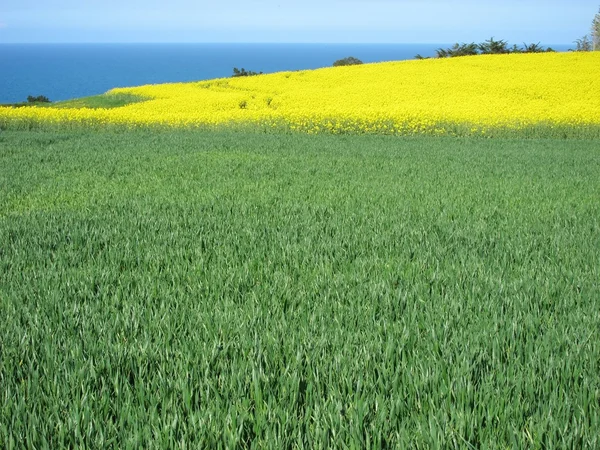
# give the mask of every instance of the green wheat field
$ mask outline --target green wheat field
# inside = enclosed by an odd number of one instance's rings
[[[238,131],[4,131],[0,136],[0,448],[279,448],[421,448],[506,449],[600,448],[600,145],[597,140],[505,139],[267,134]]]

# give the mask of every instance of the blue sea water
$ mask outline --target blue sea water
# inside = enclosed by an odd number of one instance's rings
[[[1,44],[0,49],[0,103],[25,101],[28,95],[44,95],[55,101],[104,93],[111,88],[170,82],[183,82],[231,76],[234,67],[265,73],[292,70],[311,69],[330,66],[335,60],[353,55],[365,62],[411,59],[418,53],[426,56],[434,54],[439,45],[431,44],[231,44]]]
[[[230,76],[234,67],[265,73],[292,70],[311,69],[330,66],[336,60],[352,55],[364,62],[374,62],[413,59],[415,55],[432,56],[437,48],[449,46],[445,44],[224,44],[0,44],[0,103],[25,101],[28,95],[43,95],[54,101],[100,94],[112,88],[171,82],[195,81]]]

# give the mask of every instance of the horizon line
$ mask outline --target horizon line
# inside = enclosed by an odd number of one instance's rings
[[[0,45],[79,45],[83,44],[116,45],[145,44],[152,45],[162,44],[167,45],[182,45],[189,44],[193,45],[202,44],[251,45],[349,45],[450,45],[457,43],[468,43],[477,41],[460,41],[438,42],[298,42],[246,41],[113,41],[62,41],[60,42],[0,42]],[[576,42],[556,42],[548,44],[538,41],[539,44],[548,45],[570,45]],[[505,40],[508,44],[513,41]],[[527,43],[526,40],[520,43]]]

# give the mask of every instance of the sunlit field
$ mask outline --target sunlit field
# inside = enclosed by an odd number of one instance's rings
[[[85,126],[90,127],[123,126],[128,127],[153,126],[218,128],[227,127],[243,127],[267,131],[299,131],[311,133],[369,133],[407,135],[447,135],[600,138],[600,84],[597,79],[600,56],[598,52],[559,53],[497,55],[384,63],[213,80],[191,83],[166,84],[116,89],[109,91],[98,104],[98,99],[59,103],[50,107],[0,108],[0,126],[11,129]],[[113,103],[110,108],[96,106]]]
[[[600,85],[597,80],[600,52],[503,55],[382,63],[185,83],[112,89],[106,94],[40,106],[0,106],[0,449],[25,448],[532,448],[600,448]]]
[[[2,131],[0,142],[0,448],[600,448],[600,149],[596,140],[508,139],[313,135],[195,130],[106,132],[82,131]],[[215,97],[215,108],[225,97],[250,99],[247,112],[255,111],[250,94],[225,88],[223,98],[214,87],[182,86],[140,89],[145,93],[183,89]],[[169,98],[122,108],[122,112],[162,110]],[[285,75],[230,82],[235,86],[260,86],[260,80],[286,80]],[[389,64],[393,68],[428,68],[428,64]],[[283,92],[272,102],[293,105]],[[294,83],[313,74],[289,74]]]

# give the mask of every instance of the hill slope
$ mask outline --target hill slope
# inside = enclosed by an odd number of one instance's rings
[[[109,96],[124,94],[143,97],[148,100],[114,108],[0,108],[0,124],[14,128],[20,124],[67,123],[189,126],[212,126],[249,124],[260,127],[315,132],[370,132],[402,134],[493,134],[503,130],[528,132],[541,129],[545,132],[586,130],[587,136],[598,133],[600,126],[600,86],[597,82],[597,69],[600,65],[600,53],[555,53],[551,54],[514,54],[382,63],[294,72],[284,72],[259,76],[114,89],[104,95]]]

